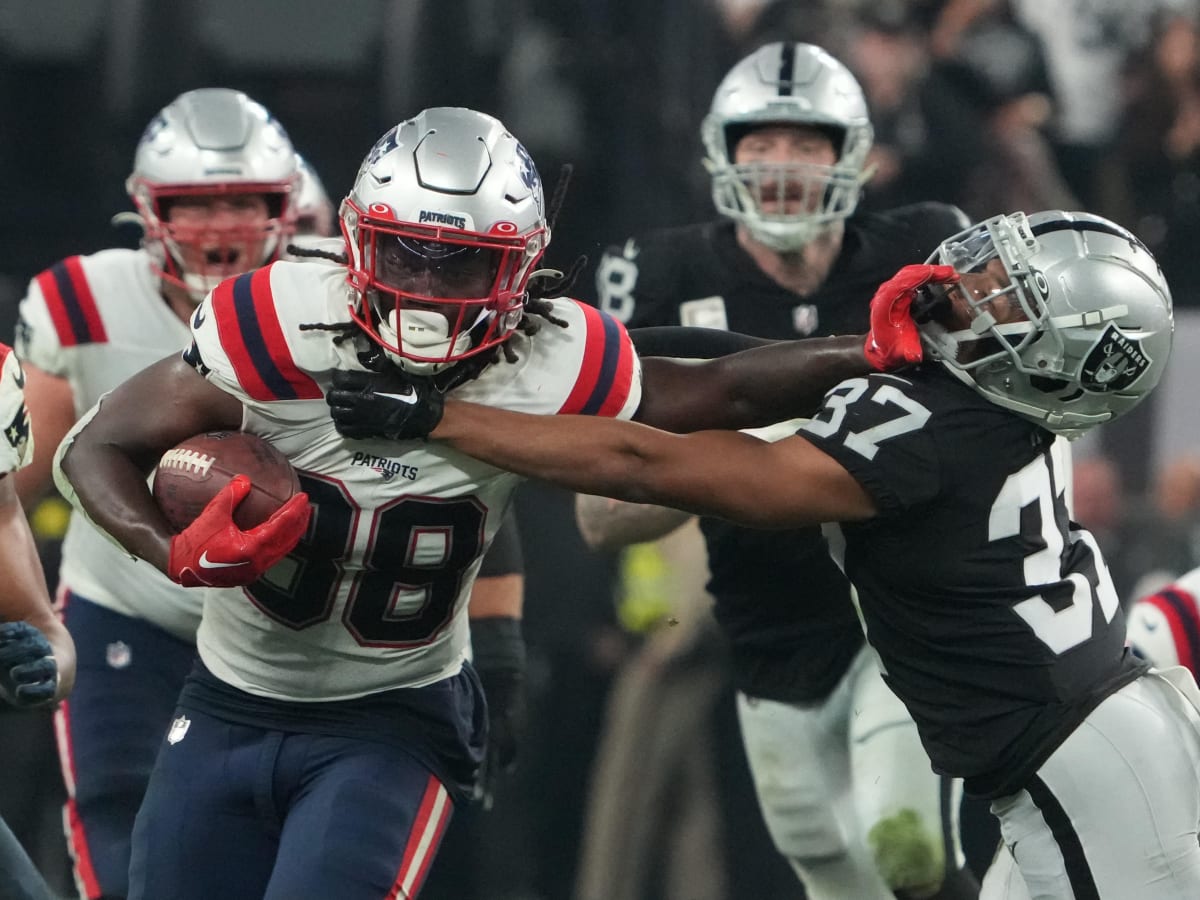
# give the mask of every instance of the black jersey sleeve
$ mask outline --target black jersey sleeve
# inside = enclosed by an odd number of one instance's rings
[[[479,572],[479,577],[511,575],[523,575],[525,570],[521,540],[515,515],[511,509],[506,514],[497,533],[483,558]]]
[[[659,326],[629,329],[629,334],[640,356],[655,356],[692,359],[710,359],[777,342],[771,340],[717,329],[679,326]]]
[[[937,446],[933,430],[928,427],[933,414],[928,404],[917,397],[911,381],[892,374],[875,374],[847,380],[830,391],[818,413],[801,428],[799,433],[841,463],[860,483],[873,499],[881,515],[893,515],[933,499],[942,488]]]

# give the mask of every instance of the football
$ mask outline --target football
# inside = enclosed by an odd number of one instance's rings
[[[259,525],[300,489],[297,474],[283,454],[263,439],[244,432],[222,431],[195,435],[164,453],[154,471],[153,494],[162,512],[177,532],[187,527],[202,511],[208,503],[235,475],[242,474],[250,478],[252,490],[235,510],[234,521],[243,530]]]

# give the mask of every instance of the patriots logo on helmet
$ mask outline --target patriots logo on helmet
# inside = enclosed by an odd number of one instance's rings
[[[1098,393],[1105,393],[1123,390],[1132,385],[1151,364],[1151,359],[1142,348],[1141,343],[1118,330],[1115,326],[1110,325],[1088,354],[1082,366],[1080,384],[1086,390]]]

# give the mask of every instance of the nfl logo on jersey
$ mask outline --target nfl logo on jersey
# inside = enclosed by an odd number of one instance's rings
[[[172,745],[179,743],[185,736],[190,726],[190,719],[184,716],[180,716],[174,720],[169,731],[167,738],[168,743]]]

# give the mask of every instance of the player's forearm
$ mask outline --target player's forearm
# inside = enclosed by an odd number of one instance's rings
[[[589,548],[599,550],[616,550],[632,544],[656,540],[672,532],[691,518],[690,513],[666,507],[633,503],[587,494],[579,494],[576,499],[576,522],[581,534]]]
[[[720,362],[728,367],[729,389],[732,402],[739,415],[752,419],[754,425],[766,425],[792,418],[809,416],[819,408],[824,396],[831,388],[847,379],[867,374],[871,371],[863,351],[864,336],[853,335],[787,342],[747,351],[726,358]]]
[[[643,397],[636,417],[639,422],[670,431],[683,432],[712,429],[737,429],[770,425],[788,419],[810,416],[820,405],[825,392],[844,380],[870,372],[860,335],[775,343],[695,365],[661,358],[644,358]]]
[[[635,424],[594,417],[528,415],[452,400],[447,401],[443,418],[431,436],[479,460],[526,477],[537,478],[584,493],[603,495],[638,502],[655,502],[644,490],[669,462],[653,450],[661,439],[678,440],[675,436]],[[586,432],[587,440],[580,440],[580,432]]]
[[[147,561],[162,571],[166,572],[172,534],[169,524],[154,501],[146,482],[147,474],[122,449],[89,437],[86,429],[79,433],[61,459],[61,469],[74,493],[72,501],[86,513],[89,519],[134,556]]]

